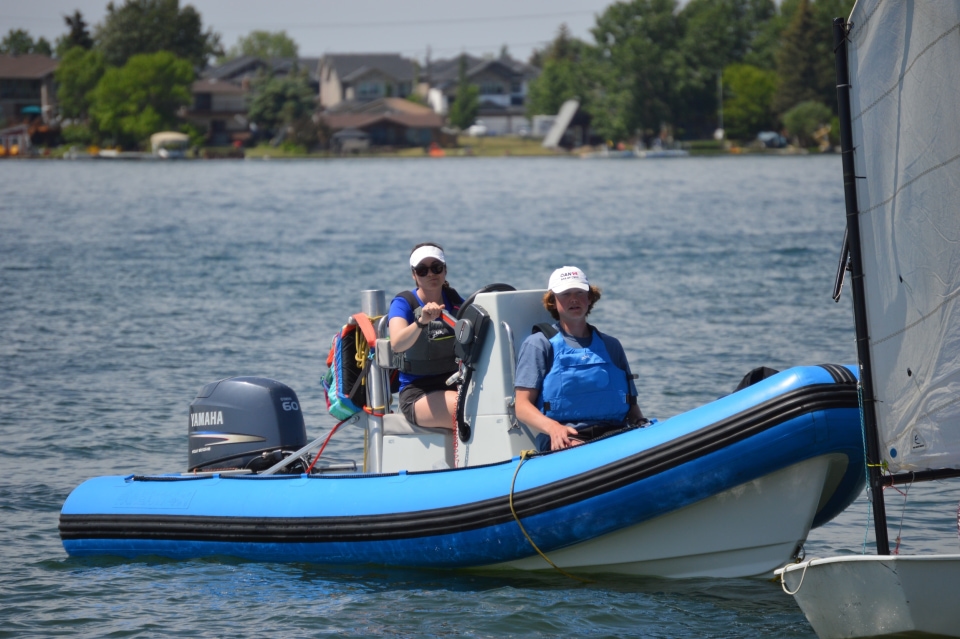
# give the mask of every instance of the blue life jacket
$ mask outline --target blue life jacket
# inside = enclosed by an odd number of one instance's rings
[[[547,416],[561,423],[595,422],[600,421],[623,421],[629,409],[628,398],[629,387],[626,372],[614,364],[598,331],[594,328],[590,345],[585,348],[575,348],[568,345],[562,333],[558,332],[549,340],[553,349],[553,361],[550,370],[544,378],[542,391],[538,397],[538,408]]]

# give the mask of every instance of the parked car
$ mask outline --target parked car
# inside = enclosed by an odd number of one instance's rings
[[[467,129],[467,134],[472,137],[480,137],[488,135],[488,130],[486,126],[482,120],[478,120]]]
[[[787,139],[780,134],[774,131],[763,131],[757,134],[757,140],[766,148],[778,149],[786,147],[788,143]]]

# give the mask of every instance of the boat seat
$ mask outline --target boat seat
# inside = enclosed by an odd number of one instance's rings
[[[423,435],[443,434],[452,436],[452,430],[422,427],[411,423],[400,413],[390,413],[383,416],[382,426],[384,435],[412,436]]]
[[[446,469],[454,467],[452,429],[431,428],[421,427],[408,422],[401,413],[388,413],[382,417],[382,453],[381,472],[389,473],[404,470],[410,471]]]

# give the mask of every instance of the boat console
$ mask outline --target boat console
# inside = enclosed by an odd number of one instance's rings
[[[390,412],[380,418],[366,414],[368,442],[368,472],[393,472],[474,466],[499,462],[518,456],[521,451],[535,448],[535,433],[515,418],[513,385],[517,354],[520,345],[536,324],[554,321],[542,305],[543,290],[481,292],[462,310],[455,332],[460,343],[468,343],[468,348],[458,348],[471,370],[463,379],[465,386],[462,399],[465,427],[455,439],[453,430],[419,427],[409,423],[399,412]],[[378,332],[376,367],[372,366],[371,376],[386,377],[379,372],[388,370],[393,360],[386,331],[386,321],[380,321]],[[368,398],[368,405],[378,405],[375,398]],[[481,328],[478,317],[487,325]],[[379,451],[379,455],[370,455],[370,451]]]

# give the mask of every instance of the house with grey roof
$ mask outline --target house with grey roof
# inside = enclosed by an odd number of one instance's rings
[[[529,82],[539,74],[536,68],[506,56],[499,58],[478,58],[463,53],[466,63],[466,80],[479,88],[479,110],[478,117],[492,134],[518,133],[525,129],[529,130],[530,124],[525,112],[525,105]],[[425,72],[430,85],[427,101],[436,112],[445,115],[449,112],[449,107],[456,99],[461,55],[453,58],[430,62]]]
[[[191,87],[193,103],[183,114],[185,119],[207,133],[208,143],[214,146],[224,146],[239,142],[246,142],[252,135],[250,124],[247,119],[252,83],[257,79],[264,76],[282,77],[296,72],[306,72],[309,84],[316,95],[319,90],[319,58],[274,58],[266,60],[253,56],[242,56],[227,61],[220,65],[206,69]]]
[[[330,108],[344,101],[369,101],[381,98],[396,97],[404,98],[412,94],[416,87],[417,77],[417,67],[414,61],[403,57],[398,54],[327,54],[319,61],[319,94],[321,107]]]
[[[59,65],[56,59],[40,54],[0,54],[0,113],[7,126],[39,119],[48,124],[56,115],[56,95],[54,73]]]

